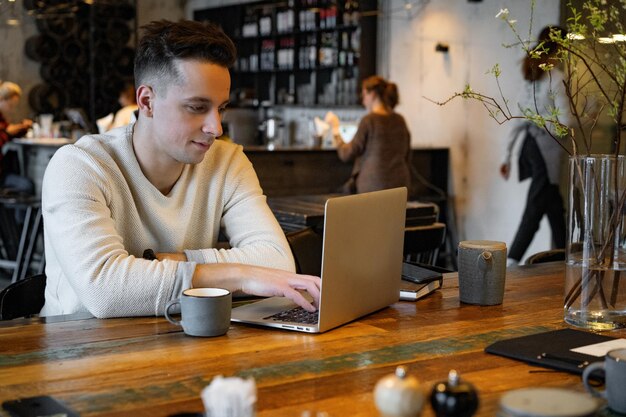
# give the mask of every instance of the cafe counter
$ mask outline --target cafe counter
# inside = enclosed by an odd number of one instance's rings
[[[288,196],[310,194],[324,194],[340,192],[344,183],[349,179],[352,169],[352,163],[344,163],[338,157],[335,149],[285,148],[277,148],[272,150],[262,147],[245,147],[244,151],[253,164],[264,192],[269,197]],[[422,197],[433,194],[433,189],[441,190],[441,194],[447,194],[449,169],[449,148],[415,148],[412,152],[412,162],[413,170],[412,181],[414,188],[413,195]]]
[[[326,194],[340,192],[344,183],[349,179],[352,169],[352,163],[344,163],[338,157],[335,149],[285,148],[268,149],[264,147],[245,147],[244,151],[253,164],[264,192],[269,197],[274,197],[315,194]],[[412,150],[413,179],[413,196],[423,200],[425,196],[434,196],[438,190],[440,197],[447,195],[449,168],[449,148],[417,148]],[[47,141],[41,141],[24,139],[12,141],[4,151],[13,150],[18,151],[21,172],[27,175],[34,181],[36,192],[41,193],[41,183],[46,166],[56,150],[71,141],[60,139],[54,139]]]

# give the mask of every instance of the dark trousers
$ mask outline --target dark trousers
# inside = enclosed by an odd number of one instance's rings
[[[508,257],[520,262],[538,229],[543,216],[547,214],[552,234],[554,248],[565,248],[565,236],[566,236],[563,201],[557,185],[549,183],[545,162],[538,148],[535,140],[531,135],[527,135],[523,145],[520,157],[520,165],[526,165],[532,178],[525,209],[514,240],[510,248]]]
[[[0,178],[0,185],[3,189],[7,189],[21,194],[31,195],[34,194],[34,185],[33,181],[26,177],[11,173],[9,173]],[[17,208],[19,209],[15,209],[15,220],[21,226],[24,222],[26,213],[25,209]]]
[[[34,192],[34,186],[33,181],[26,177],[11,173],[7,173],[2,179],[1,182],[2,187],[10,189],[14,191],[26,194],[32,195]]]

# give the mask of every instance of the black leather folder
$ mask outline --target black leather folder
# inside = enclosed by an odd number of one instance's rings
[[[586,366],[592,362],[603,361],[605,358],[573,352],[571,349],[612,340],[612,337],[573,329],[561,329],[552,331],[495,342],[485,348],[485,352],[527,362],[527,363],[577,374],[581,374]]]

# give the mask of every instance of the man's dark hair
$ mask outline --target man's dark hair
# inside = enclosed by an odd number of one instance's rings
[[[179,59],[185,59],[205,61],[228,68],[232,66],[236,59],[236,49],[232,41],[219,26],[213,23],[184,20],[177,22],[163,20],[152,22],[142,27],[143,35],[137,48],[134,65],[134,71],[137,87],[152,78],[159,80],[164,78],[168,81],[176,82],[179,76],[175,61]]]

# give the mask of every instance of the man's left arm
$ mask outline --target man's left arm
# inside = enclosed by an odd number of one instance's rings
[[[275,217],[267,204],[266,198],[263,194],[256,174],[251,163],[239,147],[232,157],[227,171],[222,198],[223,211],[221,225],[225,235],[229,237],[230,249],[213,249],[185,250],[186,259],[199,263],[235,263],[260,266],[290,271],[295,271],[295,266],[292,254],[285,236]]]

